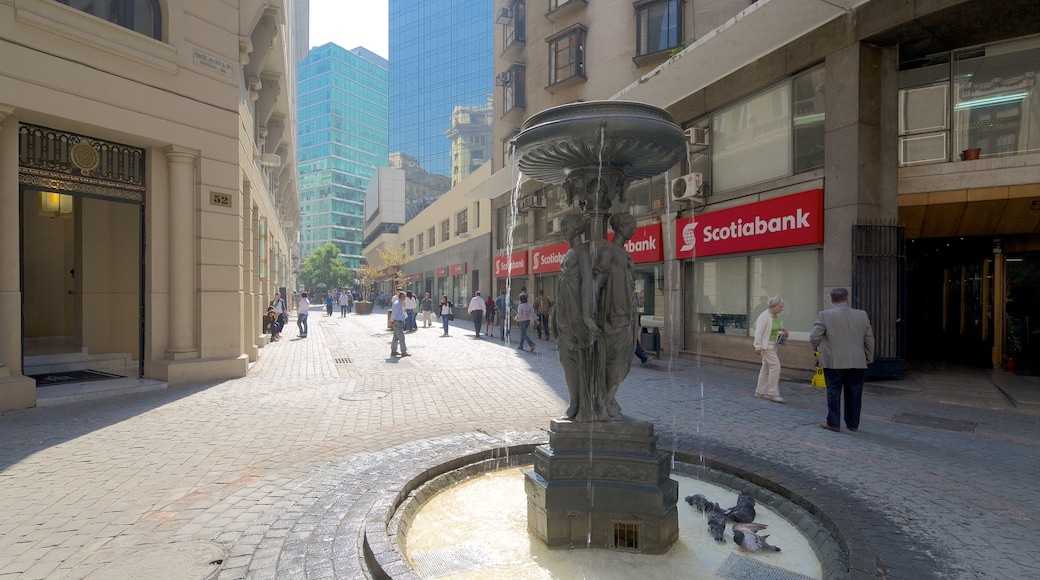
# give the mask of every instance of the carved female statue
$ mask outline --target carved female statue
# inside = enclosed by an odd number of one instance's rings
[[[594,418],[593,405],[593,392],[592,351],[598,329],[595,320],[595,299],[591,257],[588,247],[580,240],[588,226],[586,218],[579,214],[568,214],[561,219],[561,232],[570,245],[561,262],[561,269],[556,288],[556,302],[553,307],[553,333],[556,339],[559,356],[564,372],[570,399],[569,405],[562,419],[589,421]]]
[[[597,418],[621,419],[621,409],[615,398],[618,388],[630,371],[634,347],[636,323],[636,300],[634,288],[634,262],[623,245],[634,235],[636,228],[636,219],[628,213],[617,213],[610,216],[609,223],[615,234],[614,238],[602,247],[595,259],[593,274],[599,311],[597,319],[602,333],[597,345],[594,366],[597,374],[595,382],[598,394],[596,404]]]

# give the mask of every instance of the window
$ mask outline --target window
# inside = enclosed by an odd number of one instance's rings
[[[503,45],[503,51],[514,43],[524,43],[526,40],[526,2],[522,0],[514,1],[510,6],[510,11],[511,19],[504,24]]]
[[[407,243],[408,244],[407,255],[411,256],[415,254],[415,240],[413,239],[409,239]]]
[[[466,234],[468,231],[468,209],[464,209],[456,214],[457,232],[458,235]]]
[[[682,41],[682,2],[678,0],[660,0],[637,5],[637,57],[672,49],[678,47]]]
[[[417,250],[421,255],[424,251],[424,234],[421,233],[417,235]]]
[[[549,0],[549,13],[559,8],[569,4],[572,2],[576,2],[578,0]]]
[[[442,242],[447,242],[450,238],[450,220],[444,220],[441,224],[441,238]]]
[[[698,259],[694,264],[694,282],[697,297],[692,305],[696,313],[696,331],[752,336],[756,319],[766,308],[771,297],[778,296],[786,302],[781,318],[794,340],[807,340],[817,313],[818,277],[819,252],[812,250],[799,252],[786,252],[717,259]]]
[[[935,55],[913,61],[912,67],[901,68],[899,76],[899,103],[900,165],[950,161],[962,152],[977,149],[981,157],[1040,152],[1040,128],[1035,121],[1040,115],[1040,94],[1036,91],[1035,79],[1040,72],[1040,37],[1034,37]]]
[[[161,40],[161,11],[157,0],[57,0],[61,3],[155,39]]]
[[[497,81],[499,85],[503,87],[503,94],[504,112],[508,112],[514,109],[522,109],[526,107],[525,90],[526,81],[525,76],[526,66],[522,63],[515,63],[509,69],[500,74]]]
[[[799,172],[824,167],[825,101],[824,89],[825,85],[825,72],[822,66],[795,78],[793,85],[794,171]]]
[[[792,160],[792,147],[791,82],[787,81],[781,84],[713,114],[711,132],[713,192],[720,192],[766,181],[791,174]]]
[[[587,30],[584,26],[577,25],[549,40],[549,63],[550,85],[572,78],[585,78],[584,55]]]
[[[429,245],[431,248],[435,246],[436,240],[436,229],[432,227],[428,229],[427,234]]]

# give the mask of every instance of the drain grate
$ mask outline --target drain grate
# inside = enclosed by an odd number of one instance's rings
[[[464,544],[445,549],[437,550],[415,554],[411,557],[416,571],[422,578],[437,578],[475,571],[495,566],[499,563],[484,547],[473,544]]]
[[[767,564],[736,554],[731,554],[716,572],[718,577],[736,580],[811,580],[809,577]]]
[[[352,362],[350,358],[335,358],[334,360],[335,364],[349,364]]]
[[[973,432],[978,423],[964,420],[958,420],[932,416],[906,413],[901,413],[894,418],[895,422],[899,423],[945,430],[963,432]]]
[[[612,549],[617,550],[639,552],[642,550],[641,536],[642,534],[642,527],[639,523],[625,522],[612,522],[613,532],[613,542]]]

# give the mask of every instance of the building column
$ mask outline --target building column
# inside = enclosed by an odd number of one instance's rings
[[[178,360],[198,357],[198,351],[195,342],[195,321],[197,317],[194,250],[196,245],[194,225],[195,201],[195,162],[199,155],[198,151],[176,146],[168,146],[162,150],[167,156],[169,168],[169,235],[170,261],[169,266],[170,294],[169,333],[166,358]]]
[[[22,375],[21,326],[21,292],[19,283],[20,267],[20,239],[19,218],[21,214],[21,198],[18,180],[18,118],[14,116],[14,108],[0,103],[0,412],[34,407],[36,403],[36,385],[34,380]]]

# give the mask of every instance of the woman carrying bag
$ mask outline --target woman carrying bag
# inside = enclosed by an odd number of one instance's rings
[[[440,303],[438,312],[442,320],[444,332],[443,331],[443,336],[449,336],[449,322],[454,319],[453,310],[454,306],[448,299],[446,295],[442,295],[442,299]]]

